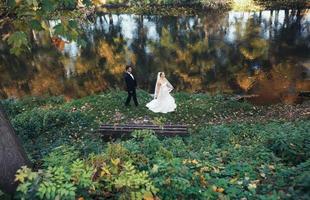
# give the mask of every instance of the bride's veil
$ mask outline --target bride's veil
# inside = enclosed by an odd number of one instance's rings
[[[152,97],[157,98],[158,92],[158,87],[157,86],[160,79],[160,76],[162,72],[158,72],[157,77],[157,78],[154,91],[154,96]],[[174,88],[170,82],[166,79],[165,79],[167,83],[167,87],[169,88],[169,92],[171,92]]]
[[[154,91],[154,98],[156,98],[156,94],[158,93],[158,89],[157,86],[160,79],[160,76],[161,72],[158,72],[157,77],[157,78]]]

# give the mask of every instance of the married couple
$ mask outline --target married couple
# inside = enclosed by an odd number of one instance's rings
[[[170,93],[174,88],[166,78],[164,72],[159,72],[157,76],[157,80],[155,86],[154,99],[145,105],[152,111],[156,113],[164,113],[173,112],[176,108],[176,104],[174,99],[170,94]],[[137,102],[136,92],[137,82],[135,78],[132,73],[132,66],[128,65],[126,67],[126,71],[124,75],[124,78],[126,83],[128,95],[125,105],[128,106],[132,98],[136,106],[138,106],[138,100]]]

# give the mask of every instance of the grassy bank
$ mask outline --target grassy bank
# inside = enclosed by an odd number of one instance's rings
[[[133,122],[137,123],[142,120],[148,123],[156,119],[166,123],[186,123],[193,126],[198,125],[225,123],[230,122],[239,122],[246,121],[250,122],[254,120],[264,121],[273,120],[295,120],[309,117],[309,101],[306,101],[302,104],[289,105],[281,104],[260,106],[249,103],[245,101],[236,101],[233,96],[218,94],[219,95],[200,94],[178,93],[173,94],[176,100],[178,106],[176,112],[165,114],[166,115],[153,113],[144,106],[152,99],[150,94],[142,90],[138,90],[139,107],[132,106],[128,108],[123,106],[125,100],[127,96],[126,92],[117,90],[96,95],[92,95],[80,99],[76,99],[66,102],[63,97],[26,97],[20,100],[1,100],[9,116],[13,119],[36,112],[62,111],[71,114],[82,114],[87,116],[90,120],[94,122],[95,126],[101,123],[116,123]]]
[[[107,0],[104,5],[107,7],[121,7],[140,6],[144,6],[148,5],[153,6],[167,6],[182,7],[192,7],[201,6],[207,8],[221,8],[230,6],[230,4],[234,1],[232,0],[193,0],[189,1],[185,0],[137,0],[133,1],[129,0]]]
[[[17,132],[35,165],[35,171],[24,169],[18,173],[21,183],[17,195],[30,199],[35,196],[40,199],[54,199],[58,194],[64,199],[83,197],[85,199],[101,198],[122,199],[154,199],[155,196],[161,199],[242,199],[275,199],[279,198],[296,199],[306,199],[308,194],[310,162],[309,157],[310,148],[309,143],[309,101],[299,105],[254,106],[248,103],[232,100],[229,96],[200,94],[192,95],[181,93],[174,94],[178,105],[177,111],[164,115],[151,113],[144,106],[151,98],[145,91],[138,91],[140,107],[127,108],[122,105],[126,94],[120,91],[114,91],[92,96],[66,102],[62,97],[42,98],[26,98],[18,101],[8,100],[2,102]],[[133,139],[105,144],[94,131],[101,123],[187,123],[192,129],[190,138],[158,138],[148,131],[136,132]],[[36,169],[43,169],[39,173]],[[63,192],[64,187],[68,193]]]
[[[262,6],[269,7],[282,7],[280,6],[297,7],[306,6],[308,2],[307,0],[189,0],[191,1],[185,0],[137,0],[133,1],[129,0],[106,0],[104,4],[98,2],[94,2],[95,5],[102,5],[106,7],[119,7],[142,6],[148,5],[153,6],[158,6],[191,7],[207,8],[211,8],[215,9],[220,8],[230,7],[234,4],[258,4]]]

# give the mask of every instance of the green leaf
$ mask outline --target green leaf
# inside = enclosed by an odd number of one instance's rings
[[[57,6],[57,5],[54,1],[50,0],[42,0],[42,10],[46,12],[51,12],[55,10]]]
[[[34,20],[36,19],[32,20],[29,22],[32,29],[39,31],[44,30],[44,29],[41,25],[40,21],[38,20]]]
[[[56,35],[65,35],[66,32],[65,27],[62,23],[58,24],[54,27],[54,30]]]
[[[87,43],[84,39],[78,38],[77,43],[78,45],[82,47],[86,47]]]
[[[29,6],[38,7],[38,3],[37,0],[27,0],[27,2]]]
[[[87,7],[91,5],[91,1],[89,0],[83,0],[83,4],[87,6]]]
[[[74,20],[70,20],[69,22],[69,26],[74,29],[78,28],[78,25],[76,21]]]
[[[62,0],[63,5],[67,8],[74,8],[76,3],[76,1],[74,0]]]
[[[16,55],[20,55],[21,52],[26,48],[28,48],[28,41],[27,36],[24,32],[20,31],[16,31],[18,32],[14,32],[8,39],[8,44],[12,46],[10,52]]]
[[[7,7],[8,5],[11,9],[12,8],[16,6],[16,1],[14,0],[7,0],[6,3],[7,1]]]

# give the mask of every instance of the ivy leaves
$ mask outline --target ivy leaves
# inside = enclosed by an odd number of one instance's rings
[[[16,3],[16,1],[14,0],[7,0],[6,2],[8,7],[11,8],[15,7]]]
[[[57,7],[57,3],[56,5],[55,1],[51,0],[42,0],[42,4],[41,6],[42,10],[44,10],[46,12],[50,12],[54,11]]]
[[[63,36],[67,39],[71,41],[74,40],[75,42],[78,38],[79,34],[77,30],[78,30],[78,25],[76,21],[74,20],[70,20],[68,21],[64,21],[61,23],[57,24],[54,28],[54,34]]]
[[[29,50],[29,46],[27,36],[25,33],[21,31],[17,31],[10,35],[10,37],[8,39],[8,44],[12,46],[10,50],[10,53],[17,55],[20,55],[24,50],[24,49],[28,48]]]
[[[42,26],[40,21],[36,19],[34,19],[30,21],[29,24],[31,28],[35,30],[40,31],[44,30],[44,28]]]
[[[26,0],[26,2],[27,2],[29,6],[34,6],[32,7],[36,8],[40,5],[39,4],[37,0]]]
[[[30,36],[36,32],[46,31],[53,37],[61,37],[68,41],[76,41],[81,47],[85,44],[84,40],[80,36],[80,27],[77,21],[72,19],[71,17],[66,17],[61,14],[61,22],[54,27],[50,27],[48,21],[52,19],[58,11],[70,10],[75,9],[76,5],[78,4],[78,0],[30,0],[22,1],[12,0],[8,0],[6,4],[6,8],[7,12],[17,17],[11,22],[9,22],[12,28],[9,32],[6,37],[3,37],[3,41],[7,39],[7,43],[11,46],[10,53],[15,54],[17,57],[21,54],[26,52],[31,49],[31,45],[29,42]],[[83,4],[87,6],[91,5],[91,0],[83,0]]]
[[[52,29],[46,24],[46,22],[35,19],[33,19],[28,22],[29,26],[25,29],[22,28],[23,31],[18,31],[11,33],[9,37],[7,43],[11,46],[10,53],[14,54],[18,56],[22,53],[26,53],[26,50],[30,50],[31,46],[29,42],[29,36],[32,32],[33,31],[50,31],[50,28],[53,32],[55,34],[53,35],[62,37],[69,41],[77,41],[80,46],[83,46],[83,40],[80,38],[79,27],[76,21],[72,20],[68,22],[65,20],[61,23],[58,24]]]

